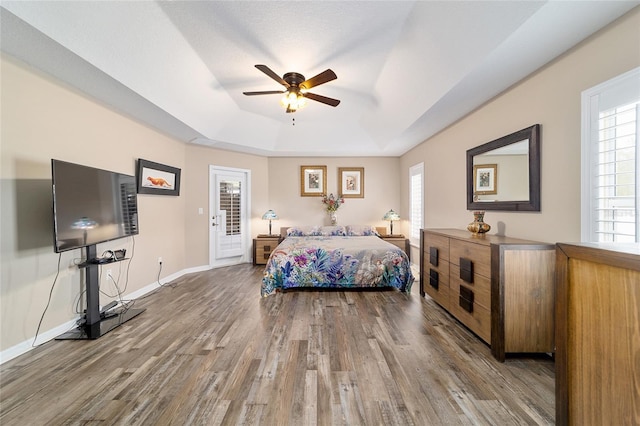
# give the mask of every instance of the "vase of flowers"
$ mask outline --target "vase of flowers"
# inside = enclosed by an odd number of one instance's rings
[[[332,193],[328,196],[324,193],[321,200],[325,206],[325,210],[329,214],[332,226],[337,224],[337,217],[336,212],[340,206],[344,203],[344,198],[340,195],[336,197]]]

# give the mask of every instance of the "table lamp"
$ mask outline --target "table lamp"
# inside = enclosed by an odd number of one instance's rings
[[[265,220],[269,220],[269,235],[272,235],[272,225],[271,221],[273,220],[277,220],[278,218],[277,214],[272,210],[270,208],[268,211],[263,214],[262,219]]]
[[[393,235],[393,221],[397,221],[401,219],[397,213],[392,209],[391,210],[390,210],[384,215],[383,220],[389,220],[390,222],[390,235]]]

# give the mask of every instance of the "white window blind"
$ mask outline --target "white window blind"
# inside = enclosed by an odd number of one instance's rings
[[[640,242],[640,236],[640,134],[640,68],[630,72],[583,93],[583,199],[588,200],[583,206],[583,223],[582,240],[593,242]]]
[[[420,163],[410,168],[410,239],[413,243],[418,244],[420,239],[420,230],[423,226],[424,210],[423,196],[424,168],[424,163]]]

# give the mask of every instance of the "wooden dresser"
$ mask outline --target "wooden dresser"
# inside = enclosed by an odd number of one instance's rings
[[[571,244],[557,243],[556,366],[556,424],[561,425],[640,425],[640,244]]]
[[[497,360],[504,361],[506,353],[552,353],[554,349],[554,307],[555,245],[492,235],[475,236],[466,230],[448,229],[427,229],[421,231],[420,288],[421,295],[428,295],[491,346],[492,353]]]

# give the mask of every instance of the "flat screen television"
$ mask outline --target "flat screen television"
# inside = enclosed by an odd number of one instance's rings
[[[104,170],[63,161],[51,159],[52,175],[54,231],[54,249],[56,253],[81,248],[116,239],[139,234],[137,202],[136,181],[134,176]]]

